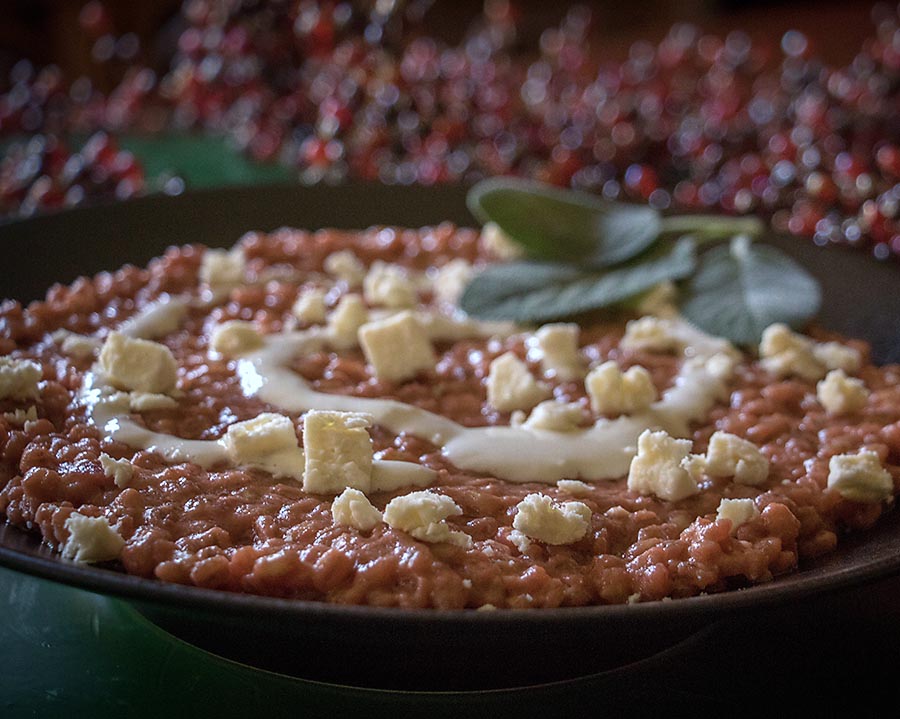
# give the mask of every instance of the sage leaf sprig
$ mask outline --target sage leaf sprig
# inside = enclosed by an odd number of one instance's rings
[[[821,294],[818,284],[802,267],[773,247],[759,244],[751,245],[746,237],[738,236],[729,245],[715,247],[704,253],[695,274],[685,283],[680,310],[686,318],[709,333],[727,337],[737,344],[756,344],[766,327],[775,322],[782,322],[797,328],[819,311]]]
[[[758,218],[711,215],[664,215],[651,206],[614,202],[583,192],[567,190],[525,179],[502,177],[482,181],[471,188],[466,201],[473,215],[483,223],[492,222],[524,250],[525,259],[491,265],[473,278],[461,297],[462,309],[476,318],[531,323],[565,319],[598,309],[624,307],[662,281],[680,282],[681,312],[702,329],[741,344],[757,343],[763,330],[773,322],[783,322],[798,328],[818,311],[821,296],[816,282],[805,270],[776,248],[751,241],[764,233],[764,225]],[[730,246],[714,245],[731,240]]]

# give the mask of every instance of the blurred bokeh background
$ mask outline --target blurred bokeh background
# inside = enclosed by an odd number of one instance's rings
[[[339,182],[350,179],[396,184],[470,182],[491,174],[520,174],[617,198],[686,210],[759,213],[779,229],[820,244],[850,244],[885,260],[900,255],[900,22],[897,5],[883,2],[692,0],[578,3],[525,0],[154,0],[0,0],[0,216],[7,220],[85,203],[122,200],[152,192],[180,193],[193,187],[276,181]]]

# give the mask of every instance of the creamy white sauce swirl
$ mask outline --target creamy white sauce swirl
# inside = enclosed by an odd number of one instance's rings
[[[345,396],[318,392],[288,366],[295,358],[327,347],[327,330],[319,327],[267,336],[263,347],[236,360],[236,369],[244,395],[253,396],[286,413],[301,413],[312,409],[363,412],[373,415],[375,423],[397,434],[406,433],[423,438],[440,447],[444,456],[459,469],[495,476],[509,481],[553,483],[561,479],[603,480],[624,477],[635,454],[638,436],[646,429],[663,429],[674,436],[688,437],[690,423],[704,419],[716,401],[726,394],[723,372],[708,368],[708,361],[717,355],[734,353],[728,342],[708,336],[681,320],[672,320],[671,330],[685,350],[681,367],[671,387],[647,411],[611,420],[600,418],[591,427],[571,432],[557,432],[520,426],[466,427],[445,417],[396,400]],[[107,435],[132,447],[153,451],[174,462],[192,462],[208,468],[228,460],[223,446],[219,441],[187,440],[143,428],[128,416],[127,405],[105,396],[92,372],[85,377],[83,396],[91,418]],[[433,339],[457,340],[466,337],[508,333],[509,326],[485,325],[471,321],[423,316]]]

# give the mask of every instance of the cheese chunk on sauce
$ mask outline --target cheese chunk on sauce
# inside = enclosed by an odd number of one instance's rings
[[[99,360],[101,368],[107,380],[116,388],[128,391],[134,390],[143,392],[169,394],[175,389],[177,377],[177,364],[169,348],[159,343],[148,340],[135,339],[114,331],[109,334],[101,350]]]
[[[529,410],[551,394],[550,390],[535,379],[524,362],[510,351],[494,359],[490,364],[487,382],[487,396],[488,404],[499,411]]]
[[[462,515],[462,510],[450,497],[425,490],[413,492],[396,497],[389,502],[384,511],[384,520],[389,526],[408,533],[415,538],[428,543],[446,542],[465,547],[471,546],[472,541],[468,534],[455,530],[445,521],[448,517]]]
[[[304,416],[303,442],[305,454],[305,468],[303,487],[306,492],[325,494],[338,494],[348,487],[357,489],[365,493],[371,490],[373,455],[373,445],[368,430],[372,421],[371,415],[352,412],[310,410]]]
[[[676,439],[669,436],[666,432],[646,430],[638,437],[637,453],[631,462],[627,482],[628,489],[643,495],[654,495],[664,500],[677,501],[697,493],[699,489],[696,481],[682,465],[683,461],[688,457],[692,444],[690,440]]]
[[[561,545],[570,544],[579,540],[585,536],[590,528],[591,510],[586,504],[576,501],[555,503],[550,496],[534,493],[526,496],[516,507],[516,514],[513,521],[514,529],[535,540],[551,545]]]
[[[643,367],[635,365],[622,373],[615,361],[607,361],[592,370],[585,379],[585,387],[591,402],[592,409],[599,414],[615,415],[636,413],[645,410],[656,401],[658,394],[648,371]]]
[[[0,399],[8,399],[19,400],[36,398],[39,394],[38,385],[42,376],[42,369],[39,363],[29,360],[14,359],[7,357],[0,357]]]
[[[427,331],[412,312],[404,311],[380,320],[364,324],[358,331],[359,343],[368,362],[379,379],[396,382],[408,379],[420,372],[434,368],[436,360],[433,348]]]
[[[882,465],[878,454],[874,451],[862,449],[856,454],[845,454],[832,456],[829,462],[828,488],[834,489],[842,496],[853,501],[866,502],[880,502],[891,497],[893,493],[893,481],[891,475]]]
[[[375,507],[371,503],[364,493],[357,489],[349,487],[333,500],[331,510],[335,524],[349,526],[362,531],[369,531],[383,521],[382,513]]]
[[[63,557],[77,562],[90,563],[114,560],[118,558],[125,545],[125,541],[106,517],[90,517],[74,511],[65,521],[64,526],[69,533],[69,537],[64,544],[61,551]]]

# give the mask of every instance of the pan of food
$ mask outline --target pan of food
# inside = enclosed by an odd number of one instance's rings
[[[853,251],[770,234],[755,219],[668,215],[511,179],[465,187],[279,186],[212,190],[70,210],[0,225],[4,259],[0,336],[0,560],[11,568],[125,599],[170,632],[216,653],[296,676],[356,685],[414,689],[496,688],[548,682],[630,666],[686,642],[713,638],[717,622],[760,614],[893,575],[900,569],[900,523],[892,509],[900,470],[900,269]]]

